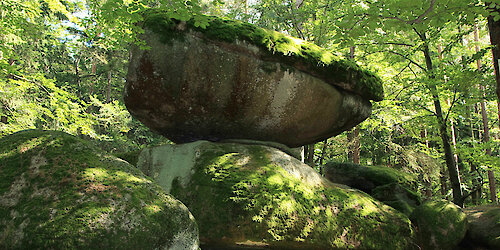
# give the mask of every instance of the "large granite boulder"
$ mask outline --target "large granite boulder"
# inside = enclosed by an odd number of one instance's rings
[[[484,205],[483,206],[467,208],[463,211],[467,214],[467,218],[470,225],[466,237],[468,241],[474,243],[472,244],[483,246],[489,249],[500,249],[500,207],[491,205],[490,206]]]
[[[200,28],[189,22],[181,22],[170,18],[160,11],[145,13],[143,40],[151,50],[143,50],[138,47],[132,49],[124,97],[125,103],[131,114],[151,129],[178,143],[192,142],[198,140],[247,139],[278,142],[293,147],[309,144],[338,134],[353,127],[368,117],[371,112],[371,100],[382,100],[383,92],[380,79],[359,67],[353,62],[341,59],[326,50],[307,42],[275,32],[262,29],[246,23],[213,18],[206,28]]]
[[[425,202],[414,210],[410,217],[415,226],[416,243],[419,245],[420,249],[434,249],[438,250],[455,249],[464,238],[466,234],[468,224],[466,214],[456,205],[446,200],[431,200]]]
[[[138,170],[122,160],[102,153],[84,141],[62,132],[32,130],[15,133],[0,139],[0,249],[190,249],[197,250],[199,245],[198,230],[194,218],[183,204],[169,195]]]
[[[168,145],[143,149],[139,158],[138,167],[187,206],[193,214],[199,226],[201,245],[207,249],[232,249],[236,247],[291,249],[299,248],[306,249],[356,248],[363,249],[407,249],[410,245],[412,230],[408,218],[394,209],[375,200],[363,192],[340,185],[335,185],[322,177],[310,167],[277,149],[259,145],[248,145],[233,143],[215,143],[203,141],[178,145]]]
[[[399,170],[383,166],[366,166],[350,163],[334,162],[330,162],[324,165],[325,178],[335,183],[343,184],[366,192],[376,199],[385,203],[408,215],[412,213],[413,209],[421,204],[421,198],[418,192],[418,184],[414,177]]]

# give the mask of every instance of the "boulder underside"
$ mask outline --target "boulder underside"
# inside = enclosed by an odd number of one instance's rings
[[[361,96],[334,87],[320,79],[279,62],[262,60],[259,48],[244,41],[229,43],[207,39],[201,33],[187,30],[182,39],[173,39],[165,43],[161,41],[161,36],[147,29],[144,38],[151,50],[133,49],[125,91],[124,100],[130,112],[148,127],[177,143],[193,142],[199,140],[219,141],[225,139],[247,139],[278,142],[291,147],[295,147],[315,142],[338,134],[353,127],[371,115],[371,102]]]

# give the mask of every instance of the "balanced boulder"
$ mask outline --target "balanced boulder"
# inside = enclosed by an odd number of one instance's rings
[[[248,145],[233,143],[215,143],[204,141],[192,143],[145,148],[138,159],[138,167],[187,206],[193,214],[199,226],[201,245],[209,249],[231,249],[239,247],[290,249],[300,248],[305,249],[355,248],[364,249],[407,249],[411,244],[412,230],[408,218],[394,209],[379,202],[362,192],[340,185],[336,185],[323,178],[309,166],[275,148],[258,145]]]
[[[213,17],[205,28],[198,27],[192,22],[183,22],[170,18],[162,11],[152,11],[145,14],[143,39],[150,50],[144,50],[136,46],[132,49],[124,97],[125,103],[131,114],[151,129],[178,143],[192,142],[198,140],[247,139],[276,142],[295,147],[318,141],[338,134],[353,127],[368,117],[371,112],[371,100],[381,100],[383,96],[381,80],[369,72],[361,69],[353,62],[341,59],[326,50],[307,42],[272,31],[259,28],[250,24]]]
[[[16,133],[0,139],[0,249],[194,249],[198,249],[198,230],[194,218],[183,204],[169,195],[138,170],[122,160],[102,153],[85,141],[62,132],[31,130]]]

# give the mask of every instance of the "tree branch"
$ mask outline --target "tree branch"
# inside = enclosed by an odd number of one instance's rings
[[[383,18],[388,19],[392,19],[400,21],[410,25],[418,23],[421,23],[426,16],[434,9],[434,7],[436,0],[431,0],[431,2],[429,8],[423,13],[416,18],[412,20],[405,20],[401,18],[395,16],[393,17],[386,17],[380,16]]]
[[[416,62],[411,59],[407,56],[398,52],[393,51],[389,50],[387,51],[385,51],[396,55],[398,55],[404,58],[421,69],[425,72],[427,72],[427,69],[422,66]]]

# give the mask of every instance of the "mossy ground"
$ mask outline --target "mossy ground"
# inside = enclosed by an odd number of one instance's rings
[[[193,21],[187,21],[187,29],[202,32],[207,38],[232,43],[238,40],[242,41],[246,41],[262,49],[263,52],[267,52],[266,60],[276,60],[300,69],[320,78],[330,84],[338,86],[343,85],[350,85],[352,89],[347,89],[371,100],[380,101],[384,98],[382,82],[379,77],[368,71],[360,68],[355,62],[340,57],[333,54],[329,51],[311,43],[276,32],[264,29],[248,23],[216,17],[211,17],[208,26],[204,27],[196,27]],[[180,21],[171,18],[164,12],[160,10],[149,10],[144,13],[144,27],[150,29],[161,36],[164,43],[168,43],[173,39],[180,39],[184,36],[185,32],[175,28]]]
[[[83,140],[61,132],[30,130],[13,134],[0,139],[0,249],[150,249],[168,246],[178,232],[185,230],[196,230],[196,225],[186,208],[180,202],[165,194],[163,190],[139,171],[123,161],[116,158],[102,154]]]
[[[282,248],[304,247],[310,249],[340,248],[383,249],[404,249],[407,245],[412,233],[409,220],[405,216],[375,200],[362,192],[343,189],[332,186],[312,186],[290,176],[285,170],[269,160],[269,152],[266,147],[253,145],[240,148],[234,144],[221,144],[201,149],[194,173],[189,184],[185,186],[175,182],[172,189],[172,194],[185,203],[196,218],[200,229],[200,240],[208,244],[216,244],[226,241],[245,241],[266,242],[272,246]]]

